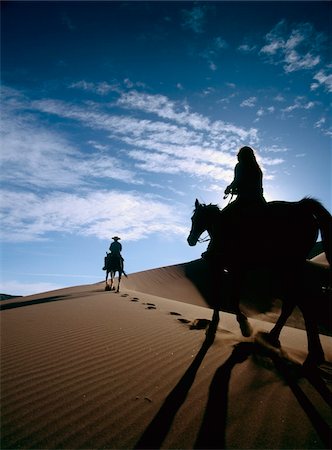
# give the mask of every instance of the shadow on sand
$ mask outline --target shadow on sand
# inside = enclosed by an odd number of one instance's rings
[[[207,352],[213,343],[215,338],[215,335],[219,321],[219,314],[214,312],[212,320],[208,329],[207,330],[205,339],[200,349],[195,358],[174,389],[170,392],[161,408],[149,425],[135,446],[134,449],[156,449],[160,447],[168,432],[172,424],[175,415],[184,402],[193,383],[198,370]]]
[[[5,310],[23,307],[45,303],[57,301],[64,300],[69,297],[67,296],[48,296],[50,297],[46,297],[30,300],[18,302],[14,302],[6,304],[1,304],[0,307],[0,311]]]
[[[272,359],[276,372],[288,385],[311,422],[316,431],[326,448],[331,448],[331,430],[329,426],[321,416],[314,405],[301,388],[298,383],[301,378],[307,378],[307,379],[327,403],[331,406],[331,393],[324,381],[316,370],[312,369],[305,369],[301,366],[281,357],[276,353],[272,352],[267,355],[264,355],[264,350],[255,342],[244,342],[235,346],[233,352],[226,362],[217,369],[211,383],[209,391],[209,396],[202,424],[194,446],[195,449],[226,449],[226,435],[228,400],[228,395],[231,373],[235,366],[247,360],[250,355],[257,356],[268,356]],[[256,364],[259,364],[259,358],[254,358]]]
[[[285,381],[290,388],[326,447],[331,449],[331,430],[314,405],[299,385],[300,378],[306,378],[321,396],[325,402],[332,406],[331,399],[331,392],[317,369],[309,369],[283,358],[276,351],[270,351],[256,342],[241,342],[235,346],[231,355],[216,371],[210,386],[208,399],[202,423],[194,447],[196,449],[226,449],[226,434],[228,403],[228,395],[232,370],[238,364],[242,363],[252,356],[256,364],[264,368],[267,364],[262,360],[267,357],[271,358],[277,375]],[[166,398],[160,409],[146,429],[134,448],[139,449],[159,449],[167,435],[170,429],[176,414],[186,399],[188,393],[194,381],[199,368],[207,352],[213,343],[219,320],[219,314],[214,312],[213,319],[206,333],[206,337],[194,360],[175,387]]]

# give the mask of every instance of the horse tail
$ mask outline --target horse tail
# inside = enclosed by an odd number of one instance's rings
[[[318,223],[321,234],[323,246],[324,251],[327,259],[330,265],[332,264],[332,217],[328,210],[318,201],[314,199],[310,198],[305,198],[299,203],[303,203],[315,217]]]

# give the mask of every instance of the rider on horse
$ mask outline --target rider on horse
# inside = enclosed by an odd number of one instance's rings
[[[266,202],[263,196],[263,187],[262,180],[263,178],[262,171],[256,160],[254,152],[252,148],[244,145],[239,151],[237,156],[238,158],[238,162],[235,167],[233,182],[226,188],[225,193],[226,197],[229,194],[237,195],[237,200],[233,203],[242,206],[248,205],[249,206],[261,204],[265,204]]]
[[[106,270],[107,265],[107,261],[113,259],[118,259],[120,263],[120,266],[123,273],[125,271],[123,270],[124,264],[124,259],[121,254],[122,248],[121,242],[117,242],[121,239],[117,236],[113,236],[115,237],[112,237],[113,241],[110,245],[109,249],[110,251],[105,258],[105,263],[103,269],[104,270]]]
[[[234,222],[237,222],[242,211],[246,213],[245,221],[249,219],[252,211],[256,212],[260,210],[262,206],[266,206],[266,201],[263,195],[263,176],[262,171],[256,159],[254,151],[251,147],[245,146],[239,149],[237,156],[238,162],[235,167],[234,174],[234,178],[232,182],[225,190],[224,200],[229,194],[237,196],[236,200],[228,204],[221,212],[224,224],[228,224],[231,228]],[[207,250],[201,255],[205,259],[216,257],[218,251],[211,240]]]
[[[113,241],[110,245],[109,249],[112,254],[114,255],[121,256],[122,246],[120,242],[117,242],[121,239],[117,236],[113,236],[115,237],[112,237]]]
[[[112,237],[113,241],[110,245],[109,249],[110,251],[110,258],[115,257],[115,258],[119,258],[121,267],[123,272],[123,265],[124,259],[121,254],[122,248],[122,246],[120,242],[119,241],[121,238],[117,236],[113,236],[115,237]]]

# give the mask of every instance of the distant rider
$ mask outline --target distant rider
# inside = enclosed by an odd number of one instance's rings
[[[121,254],[122,249],[122,245],[119,241],[121,238],[117,236],[113,236],[115,237],[112,237],[113,241],[110,245],[109,249],[110,253],[105,257],[105,263],[103,269],[104,270],[106,270],[107,263],[108,257],[110,260],[113,256],[114,257],[120,260],[121,269],[124,274],[124,259]]]
[[[113,241],[110,245],[109,249],[111,253],[110,252],[110,257],[112,257],[114,256],[119,258],[122,271],[124,272],[123,268],[124,266],[124,259],[121,254],[122,249],[122,245],[119,241],[121,238],[117,236],[113,236],[115,237],[112,237]]]
[[[114,240],[113,241],[110,245],[109,249],[112,255],[121,257],[123,259],[121,255],[122,247],[121,243],[119,242],[120,238],[121,237],[115,236],[111,238]]]

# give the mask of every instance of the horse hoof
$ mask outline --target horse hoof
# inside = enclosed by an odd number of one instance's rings
[[[262,332],[262,331],[257,333],[255,338],[257,342],[258,342],[262,345],[279,351],[281,348],[281,344],[279,340],[280,339],[275,338],[268,333],[266,332]]]
[[[307,370],[317,369],[318,367],[319,366],[325,362],[325,360],[324,355],[308,355],[308,356],[304,362],[303,364],[303,368]]]
[[[242,316],[237,316],[237,320],[239,324],[241,331],[242,335],[245,337],[249,337],[251,336],[253,331],[251,326],[247,318],[246,317],[241,315]]]
[[[104,290],[107,291],[111,290],[109,289],[111,288],[107,285],[106,285]]]
[[[276,348],[279,349],[281,348],[281,344],[280,340],[269,333],[262,333],[263,336],[264,334],[264,339],[267,343]]]

